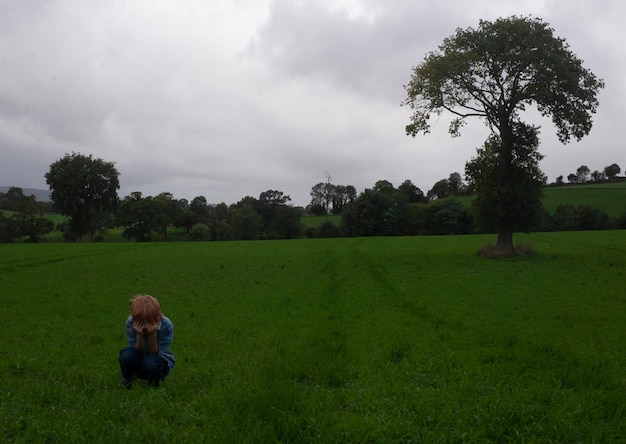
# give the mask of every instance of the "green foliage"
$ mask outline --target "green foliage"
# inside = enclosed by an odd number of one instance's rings
[[[0,214],[0,242],[7,243],[21,238],[26,237],[28,242],[39,242],[43,236],[53,231],[54,225],[49,219],[44,216],[48,207],[45,203],[36,201],[35,195],[25,196],[21,188],[17,187],[13,187],[1,198],[2,207],[11,209],[10,216],[7,211],[7,216]]]
[[[466,234],[471,231],[471,225],[469,221],[468,216],[461,202],[455,199],[449,199],[439,200],[439,199],[430,204],[427,218],[425,222],[425,226],[427,234],[439,235]]]
[[[312,187],[310,194],[311,196],[311,202],[306,209],[316,216],[326,215],[331,213],[337,215],[342,213],[344,206],[355,200],[357,195],[355,187],[351,185],[335,185],[330,182],[330,176],[326,182],[321,182]]]
[[[144,198],[141,192],[134,192],[127,196],[120,202],[116,218],[116,224],[124,228],[122,235],[126,240],[134,239],[140,242],[150,241],[155,234],[162,232],[163,220],[162,212],[158,201],[154,198],[150,196]]]
[[[616,177],[621,171],[620,166],[615,163],[612,164],[604,168],[604,173],[607,179],[611,180],[612,179]]]
[[[552,230],[557,231],[599,230],[604,230],[609,228],[609,218],[607,214],[599,210],[588,205],[583,205],[576,207],[571,204],[559,204],[552,218]]]
[[[448,179],[441,179],[434,184],[432,188],[428,191],[427,195],[429,199],[440,199],[445,198],[451,195],[450,183],[449,183]]]
[[[230,227],[233,238],[240,240],[253,240],[258,239],[259,233],[263,225],[263,219],[252,207],[252,206],[246,203],[240,208],[235,208],[231,209],[230,222]]]
[[[532,163],[527,171],[519,169],[520,164],[515,161],[515,151],[521,147],[536,148],[538,142],[528,144],[528,132],[535,129],[521,122],[521,114],[529,104],[535,104],[542,115],[551,117],[560,141],[566,143],[573,137],[579,140],[590,132],[592,124],[591,115],[596,112],[598,91],[605,85],[594,74],[583,68],[582,63],[569,49],[564,40],[556,37],[548,24],[539,19],[513,16],[490,22],[481,20],[478,28],[458,29],[454,35],[445,39],[438,50],[427,55],[422,63],[414,68],[410,82],[405,87],[408,96],[404,102],[413,112],[405,131],[411,136],[429,132],[431,114],[440,115],[447,111],[453,115],[449,131],[456,137],[468,117],[480,117],[488,126],[492,135],[485,145],[491,148],[481,151],[469,170],[479,174],[471,177],[475,184],[480,185],[482,170],[476,163],[488,166],[484,182],[499,187],[504,195],[492,192],[494,186],[476,187],[480,199],[475,208],[475,214],[481,226],[494,225],[498,231],[498,247],[504,255],[513,251],[512,234],[517,225],[530,226],[538,209],[535,186],[527,199],[529,220],[515,219],[526,215],[517,208],[519,202],[506,196],[515,193],[516,182],[506,179],[513,173],[522,173],[524,183],[532,184],[538,170]]]
[[[416,203],[410,203],[408,207],[408,214],[406,228],[406,235],[418,235],[427,234],[427,222],[429,218],[431,205],[425,203],[420,202]]]
[[[210,228],[205,224],[198,223],[193,226],[190,231],[188,235],[189,240],[194,241],[208,241],[212,239]]]
[[[558,205],[563,204],[571,204],[575,206],[588,205],[597,208],[606,213],[613,218],[618,216],[626,211],[626,181],[615,182],[596,184],[570,185],[559,187],[550,186],[544,188],[544,196],[543,203],[545,207],[550,213],[554,213]]]
[[[538,152],[538,130],[534,127],[518,123],[513,126],[515,137],[509,151],[502,150],[502,141],[498,136],[492,135],[482,148],[477,150],[477,156],[466,164],[466,174],[470,188],[476,193],[476,197],[472,202],[472,213],[478,229],[487,232],[493,232],[505,227],[518,231],[528,232],[536,229],[540,220],[542,205],[542,194],[545,178],[538,165],[543,156]]]
[[[254,239],[290,239],[300,237],[303,228],[300,223],[301,210],[287,204],[292,199],[281,191],[269,190],[261,193],[258,200],[248,195],[237,203],[231,206],[229,220],[231,236],[235,239],[247,240]]]
[[[378,181],[372,189],[366,189],[352,202],[345,207],[342,216],[341,228],[343,233],[349,236],[365,236],[398,235],[405,234],[408,214],[408,196],[404,193],[395,189],[392,184],[387,181]]]
[[[282,239],[295,239],[301,236],[303,228],[300,222],[301,216],[300,210],[291,206],[285,205],[276,205],[272,210],[270,219],[267,225],[266,232],[275,238]]]
[[[323,216],[304,216],[301,218],[301,222],[305,228],[312,227],[317,227],[323,223],[329,221],[338,226],[341,224],[342,215],[325,215]]]
[[[429,201],[424,194],[421,189],[416,186],[409,180],[405,180],[398,188],[398,192],[399,191],[407,196],[409,203],[426,203]]]
[[[117,205],[119,184],[119,174],[113,163],[76,153],[68,154],[50,165],[50,169],[45,175],[46,181],[51,190],[51,198],[55,207],[60,213],[69,217],[68,226],[77,239],[89,233],[92,238],[96,232],[104,232]]]
[[[306,237],[311,238],[332,238],[341,237],[342,233],[340,227],[334,223],[330,220],[325,220],[318,226],[310,226],[306,227],[305,232]]]
[[[471,232],[471,221],[463,204],[456,200],[444,199],[436,199],[427,204],[415,193],[407,193],[406,180],[404,189],[395,189],[389,181],[378,181],[372,189],[367,189],[359,195],[357,199],[345,208],[341,221],[341,233],[348,236],[406,236],[422,234],[458,234]]]
[[[410,82],[405,88],[409,96],[404,103],[414,111],[407,133],[414,136],[429,130],[429,116],[433,113],[438,115],[447,110],[458,117],[451,122],[450,132],[456,136],[466,117],[482,117],[490,125],[502,130],[502,126],[518,121],[519,114],[528,104],[535,103],[543,115],[552,117],[560,141],[567,142],[572,136],[579,140],[591,130],[591,115],[598,107],[597,92],[605,85],[594,74],[583,68],[582,61],[573,54],[564,40],[554,36],[554,30],[540,19],[513,16],[492,22],[481,20],[478,28],[458,29],[454,35],[445,39],[437,51],[428,54],[423,62],[415,68]]]
[[[0,258],[1,304],[10,316],[3,317],[4,341],[0,371],[0,435],[8,442],[590,442],[621,442],[626,434],[623,397],[626,300],[620,286],[626,266],[626,232],[544,233],[521,237],[537,251],[535,255],[496,262],[474,255],[489,238],[481,235],[401,238],[357,238],[250,242],[141,244],[137,243],[4,245]],[[118,389],[117,351],[125,345],[123,327],[130,297],[141,291],[157,296],[166,315],[174,321],[177,365],[159,390],[138,383],[131,391]]]
[[[16,218],[11,216],[5,216],[4,212],[0,212],[0,242],[5,243],[10,243],[20,237],[20,232],[18,224]]]

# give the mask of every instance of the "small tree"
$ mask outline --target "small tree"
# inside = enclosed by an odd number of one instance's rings
[[[582,165],[577,169],[576,173],[577,179],[577,183],[584,183],[589,181],[590,175],[590,170],[586,165]]]
[[[606,174],[603,172],[596,170],[594,170],[591,174],[591,180],[595,182],[601,182],[606,180]]]
[[[405,180],[398,188],[398,192],[399,191],[404,194],[408,197],[408,203],[426,203],[429,201],[424,194],[421,189],[416,186],[409,180]]]
[[[356,199],[357,195],[355,187],[351,185],[335,185],[330,182],[331,179],[329,175],[326,182],[321,182],[312,187],[310,194],[311,196],[311,201],[307,208],[315,215],[323,215],[331,213],[337,214],[341,214],[344,206]]]
[[[615,163],[611,164],[611,165],[604,168],[604,172],[606,176],[609,180],[614,179],[621,171],[620,167]]]
[[[465,190],[465,185],[462,178],[461,174],[457,172],[454,172],[449,175],[448,182],[451,196],[456,196],[463,193]]]
[[[36,243],[40,241],[43,235],[50,233],[54,227],[53,222],[44,217],[46,207],[44,203],[36,201],[34,194],[33,196],[24,196],[22,200],[16,205],[16,212],[14,215],[20,235],[28,237],[28,242]]]
[[[432,200],[437,199],[445,198],[451,195],[451,189],[450,184],[448,179],[441,179],[435,183],[431,189],[427,193],[427,197]]]
[[[332,208],[332,203],[335,187],[330,181],[330,177],[329,176],[327,182],[321,182],[312,187],[310,194],[311,196],[311,201],[310,206],[320,210],[314,210],[321,215],[329,213]]]

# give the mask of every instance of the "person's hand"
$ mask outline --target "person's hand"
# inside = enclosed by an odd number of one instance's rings
[[[143,335],[146,328],[146,326],[142,323],[144,322],[133,322],[133,328],[137,334],[139,334]]]
[[[148,336],[156,332],[157,328],[157,324],[151,324],[149,325],[144,325],[144,334]]]

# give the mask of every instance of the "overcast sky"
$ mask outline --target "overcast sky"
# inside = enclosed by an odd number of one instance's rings
[[[354,185],[359,193],[383,178],[396,186],[409,179],[426,193],[436,181],[460,171],[489,134],[486,126],[476,119],[463,129],[461,138],[450,138],[447,132],[449,119],[442,118],[427,135],[410,138],[404,133],[411,111],[400,106],[413,68],[457,28],[477,26],[480,19],[492,20],[512,15],[535,16],[548,22],[592,72],[606,81],[591,134],[579,142],[560,145],[550,121],[529,121],[542,125],[540,150],[546,157],[540,165],[552,183],[559,174],[566,177],[583,164],[596,171],[616,162],[625,171],[626,157],[622,146],[626,97],[626,53],[623,28],[626,17],[626,2],[619,0],[447,0],[443,1],[397,0],[0,0],[0,185],[47,189],[44,177],[49,165],[71,151],[114,162],[120,174],[121,199],[136,190],[151,196],[170,191],[177,199],[204,195],[209,202],[230,204],[273,188],[291,196],[293,205],[308,205],[311,187],[329,177],[334,184]]]

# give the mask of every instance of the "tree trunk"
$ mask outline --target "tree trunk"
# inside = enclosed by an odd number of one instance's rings
[[[499,256],[511,256],[515,254],[513,243],[513,233],[512,229],[508,228],[503,228],[501,227],[498,231],[497,237],[496,250],[496,254]]]
[[[501,103],[499,114],[501,144],[499,152],[499,159],[502,179],[510,177],[513,163],[514,134],[512,125],[510,120],[511,116],[503,107]],[[499,221],[496,248],[496,254],[499,256],[511,256],[515,253],[513,245],[513,227],[511,221],[504,218]],[[503,208],[502,201],[499,206]],[[510,202],[504,202],[508,206]]]

